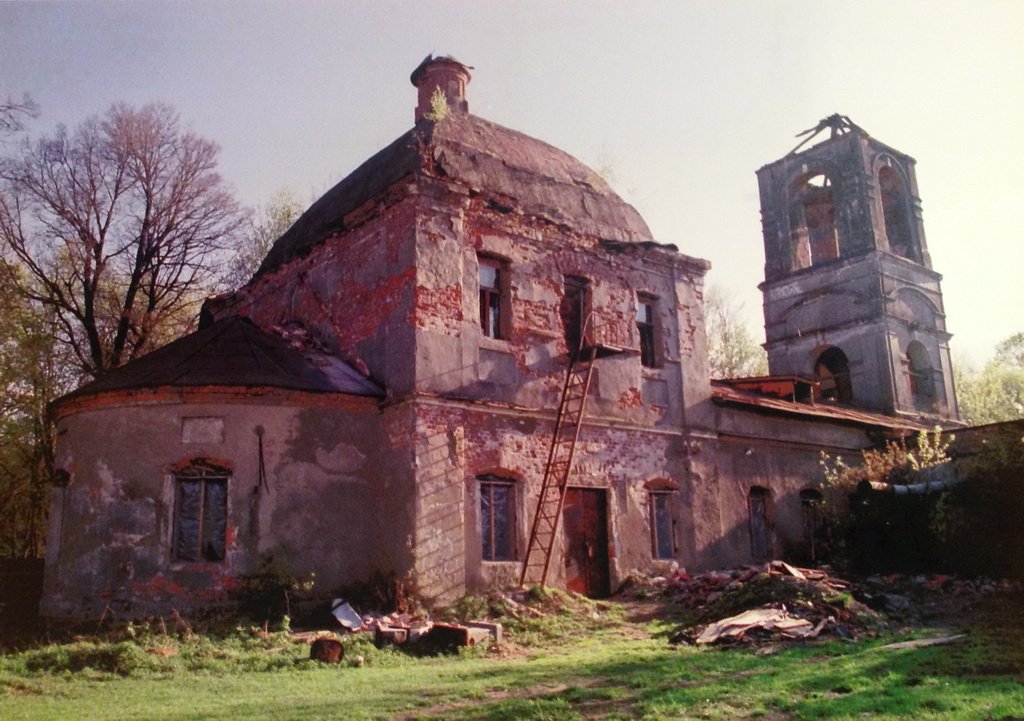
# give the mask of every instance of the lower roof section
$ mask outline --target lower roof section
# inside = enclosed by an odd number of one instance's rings
[[[215,387],[228,388],[271,388],[312,393],[331,393],[382,398],[384,390],[339,358],[295,339],[290,342],[283,337],[262,330],[246,318],[232,317],[185,336],[101,377],[54,401],[51,405],[51,413],[59,413],[63,406],[87,396],[142,389]]]

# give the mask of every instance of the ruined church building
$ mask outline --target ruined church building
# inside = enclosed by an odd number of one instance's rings
[[[593,171],[559,149],[471,114],[465,97],[471,69],[448,57],[427,58],[411,75],[419,94],[414,126],[318,199],[276,243],[247,285],[205,303],[198,330],[55,401],[57,482],[51,515],[42,612],[53,618],[111,611],[143,616],[220,605],[240,576],[269,554],[299,573],[313,572],[325,592],[382,574],[410,580],[427,603],[445,603],[469,591],[539,580],[594,596],[607,595],[632,573],[699,570],[776,557],[810,559],[821,496],[819,453],[846,455],[939,423],[955,426],[958,416],[938,273],[930,267],[912,158],[875,140],[843,116],[826,118],[812,144],[758,170],[765,252],[764,307],[770,377],[709,380],[702,296],[708,264],[652,237],[645,221]]]

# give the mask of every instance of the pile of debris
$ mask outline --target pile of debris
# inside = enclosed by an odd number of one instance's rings
[[[502,627],[500,623],[473,621],[460,624],[435,622],[423,613],[396,612],[389,614],[358,614],[349,602],[336,598],[331,605],[331,613],[342,628],[351,633],[373,632],[375,644],[379,647],[389,645],[406,647],[420,653],[430,654],[455,651],[460,647],[466,647],[489,642],[496,646],[502,643]]]
[[[672,638],[673,643],[697,644],[758,642],[763,640],[810,639],[826,633],[845,638],[854,638],[875,632],[882,625],[879,614],[853,597],[850,583],[823,569],[799,568],[780,561],[696,575],[681,573],[669,578],[656,578],[645,584],[634,583],[627,593],[637,596],[659,595],[672,606],[683,621],[682,627]]]

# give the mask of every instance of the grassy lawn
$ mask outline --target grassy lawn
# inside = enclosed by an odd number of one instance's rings
[[[616,604],[579,608],[515,625],[505,650],[421,659],[390,650],[377,650],[364,638],[346,639],[346,660],[341,666],[321,666],[307,660],[307,646],[278,633],[259,639],[245,633],[214,640],[206,637],[178,638],[145,634],[129,640],[109,640],[48,646],[0,657],[0,719],[138,719],[174,721],[189,719],[518,719],[1011,719],[1024,718],[1024,630],[1020,606],[1005,601],[989,604],[955,629],[967,636],[951,645],[898,649],[883,648],[891,641],[946,633],[946,628],[929,628],[856,642],[830,641],[798,646],[720,649],[669,646],[672,623],[627,621],[625,608]]]

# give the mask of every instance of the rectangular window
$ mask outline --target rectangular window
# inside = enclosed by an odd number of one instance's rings
[[[498,339],[505,338],[504,323],[504,317],[506,270],[502,263],[496,260],[479,257],[479,307],[481,328],[485,336]]]
[[[645,367],[656,367],[655,337],[654,299],[639,296],[636,315],[636,323],[639,334],[641,364]]]
[[[652,537],[652,552],[655,559],[674,559],[674,523],[671,517],[670,504],[671,492],[651,492],[650,497],[650,513]]]
[[[515,486],[513,482],[489,476],[480,481],[480,500],[482,543],[482,558],[486,561],[512,561],[516,558],[514,502]]]
[[[177,476],[176,481],[176,509],[173,548],[173,559],[183,561],[222,561],[225,556],[227,529],[227,478],[223,476]]]
[[[563,323],[564,335],[568,353],[573,359],[590,341],[591,330],[587,323],[589,300],[589,279],[578,276],[564,276],[564,292],[560,307],[560,315]]]

